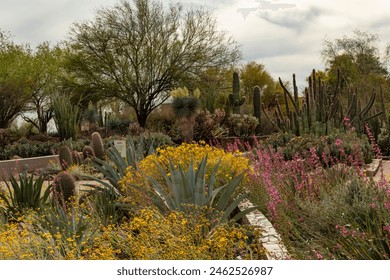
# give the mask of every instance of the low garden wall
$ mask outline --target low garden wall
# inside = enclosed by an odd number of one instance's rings
[[[47,156],[27,158],[0,161],[0,180],[1,180],[11,174],[16,174],[25,170],[30,171],[45,168],[49,165],[50,162],[58,162],[58,155],[51,155]]]

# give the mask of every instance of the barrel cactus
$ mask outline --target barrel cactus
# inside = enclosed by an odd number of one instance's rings
[[[60,164],[63,170],[65,170],[70,166],[74,163],[73,162],[72,154],[69,148],[65,145],[64,145],[59,148],[59,158]]]
[[[104,150],[104,146],[103,141],[100,134],[98,132],[94,132],[91,137],[92,145],[93,150],[96,157],[102,160],[104,159],[104,155],[105,151]]]
[[[51,186],[52,195],[53,201],[61,205],[65,205],[63,204],[66,203],[70,202],[73,197],[75,197],[76,191],[76,184],[75,179],[71,173],[65,171],[57,175],[54,180]]]
[[[87,146],[84,147],[82,151],[83,157],[85,161],[87,158],[91,158],[95,157],[95,155],[94,151],[92,147],[87,145]]]

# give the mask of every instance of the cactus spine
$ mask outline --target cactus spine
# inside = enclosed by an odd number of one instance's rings
[[[99,133],[98,132],[94,132],[91,137],[92,145],[93,150],[96,157],[102,160],[104,159],[104,148],[103,141]]]
[[[51,187],[54,201],[60,205],[63,205],[71,201],[72,197],[75,197],[75,193],[76,185],[73,175],[68,172],[63,172],[59,174],[58,174],[53,183]]]
[[[70,166],[74,163],[73,162],[72,154],[69,148],[65,145],[64,145],[59,148],[59,158],[60,164],[63,170],[65,170]]]
[[[240,99],[240,87],[239,74],[236,72],[234,72],[233,75],[233,93],[229,94],[229,103],[233,110],[233,113],[236,114],[240,114],[240,106],[242,106],[245,101],[245,97],[241,97]]]
[[[253,97],[254,115],[258,120],[258,124],[256,127],[255,132],[258,136],[260,134],[261,130],[261,95],[260,88],[259,86],[255,86],[254,89]]]

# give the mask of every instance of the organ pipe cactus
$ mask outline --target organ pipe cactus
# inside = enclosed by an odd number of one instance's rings
[[[309,86],[305,89],[303,97],[299,97],[295,74],[293,76],[293,93],[290,92],[279,77],[279,82],[283,89],[284,98],[287,114],[283,115],[279,104],[277,103],[275,114],[275,120],[272,120],[263,107],[264,114],[279,130],[292,132],[299,136],[308,133],[313,133],[319,136],[326,135],[331,132],[333,128],[343,128],[343,118],[347,116],[351,119],[351,124],[359,129],[363,132],[364,123],[373,118],[378,116],[383,112],[376,112],[372,115],[372,110],[376,97],[376,93],[374,90],[365,106],[361,105],[356,92],[349,92],[347,110],[343,109],[338,83],[333,92],[327,88],[321,78],[316,76],[315,69],[309,79]],[[340,74],[340,70],[338,73],[338,81]]]

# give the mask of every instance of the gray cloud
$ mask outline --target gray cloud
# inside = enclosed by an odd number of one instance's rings
[[[265,10],[259,9],[256,11],[256,15],[262,19],[267,21],[273,24],[300,32],[305,29],[311,24],[317,20],[322,14],[323,10],[313,6],[306,9],[296,8],[286,9],[274,11]]]

